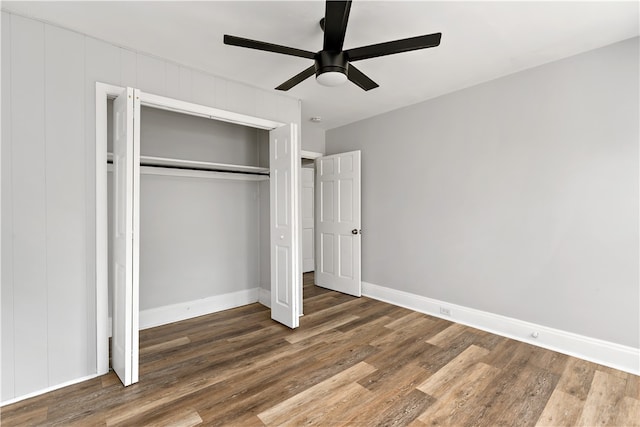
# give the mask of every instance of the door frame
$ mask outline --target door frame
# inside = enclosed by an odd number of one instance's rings
[[[120,86],[96,82],[95,91],[95,113],[96,117],[95,126],[95,162],[96,173],[95,190],[95,233],[96,335],[96,375],[106,374],[109,370],[109,354],[108,339],[109,335],[108,308],[108,238],[107,155],[107,102],[123,93],[127,89]],[[284,123],[262,118],[242,114],[143,92],[140,96],[140,105],[156,108],[223,121],[265,130],[270,130],[284,126]],[[294,217],[294,226],[299,227],[299,218]],[[298,181],[296,191],[300,191]],[[297,261],[301,262],[298,255]]]
[[[300,150],[300,161],[303,159],[312,160],[324,156],[324,153],[319,152]],[[302,316],[304,315],[303,306],[303,284],[301,279],[299,287],[300,287],[298,295],[299,299],[299,315]],[[302,247],[301,241],[299,247],[300,270],[302,273],[302,264],[303,260]],[[299,221],[299,236],[302,236],[302,221]],[[299,210],[301,213],[302,205],[302,197],[299,197],[299,204],[300,202]],[[315,211],[315,184],[314,186],[314,209]],[[299,191],[301,191],[301,181],[299,184]],[[314,222],[316,216],[314,211]],[[315,249],[314,247],[314,258],[315,256]],[[300,181],[302,179],[300,173]],[[314,181],[315,179],[315,172],[314,174]],[[315,171],[315,165],[314,168]]]
[[[301,193],[300,197],[301,207],[300,211],[301,219],[300,235],[301,239],[301,254],[302,266],[301,270],[302,274],[305,274],[305,263],[306,259],[304,255],[304,230],[309,227],[304,225],[306,220],[303,216],[304,195],[305,183],[305,171],[311,172],[311,178],[310,183],[312,186],[311,202],[313,207],[311,212],[313,223],[312,227],[315,228],[315,163],[311,166],[306,166],[301,167],[300,179],[301,183],[300,188]],[[315,246],[312,249],[313,262],[315,266]]]

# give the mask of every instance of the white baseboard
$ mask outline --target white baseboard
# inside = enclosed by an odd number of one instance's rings
[[[270,293],[259,288],[252,288],[252,289],[229,293],[186,302],[169,305],[141,311],[139,315],[139,329],[141,330],[163,325],[200,316],[258,302],[264,305],[270,306]],[[112,337],[112,318],[108,317],[108,337]],[[262,302],[261,299],[263,292],[267,292],[267,300],[269,305]]]
[[[579,358],[640,376],[640,349],[609,342],[531,323],[516,319],[449,303],[365,282],[362,282],[362,295],[368,297],[496,334]],[[140,330],[258,302],[270,308],[270,291],[260,288],[245,290],[148,310],[140,312]],[[97,377],[96,373],[1,402],[0,407],[7,405]],[[445,315],[440,313],[440,307],[449,308],[451,315]],[[111,336],[111,319],[109,319],[109,336]],[[538,332],[537,338],[532,337],[533,332]]]
[[[95,374],[75,379],[65,382],[49,387],[30,393],[4,401],[0,402],[0,407],[8,405],[24,400],[62,388],[69,386],[95,378],[101,375]]]
[[[140,311],[139,318],[139,326],[140,330],[154,327],[209,314],[258,302],[259,294],[259,287],[250,289],[234,292],[181,303],[174,304],[146,310]]]
[[[259,288],[259,297],[258,302],[263,305],[269,308],[271,307],[271,295],[270,291],[263,288]]]
[[[260,298],[266,293],[266,300],[270,305],[270,292],[259,288],[249,289],[171,305],[140,311],[139,316],[139,326],[140,330],[188,319],[258,302]],[[4,406],[84,381],[95,378],[98,374],[88,376],[63,383],[5,401],[1,402],[0,406]],[[108,336],[112,337],[112,319],[108,318]]]
[[[451,321],[534,345],[593,362],[640,376],[640,349],[622,345],[577,334],[471,308],[457,305],[365,282],[362,282],[362,295],[375,299]],[[451,315],[441,314],[441,308],[448,309]]]

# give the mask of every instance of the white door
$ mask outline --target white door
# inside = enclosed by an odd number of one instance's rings
[[[314,168],[304,167],[301,170],[301,211],[302,233],[302,239],[303,273],[314,271],[315,260],[314,251],[314,177],[315,173]]]
[[[315,280],[317,285],[355,296],[361,296],[361,193],[360,150],[316,159],[316,182],[317,186],[316,197],[316,259]]]
[[[114,282],[112,340],[112,366],[124,385],[129,385],[138,381],[138,271],[139,173],[139,109],[135,104],[135,89],[127,88],[114,100],[113,159],[114,222],[113,233],[114,266],[113,272]]]
[[[270,236],[271,256],[271,318],[292,328],[299,327],[299,313],[298,309],[301,287],[299,233],[299,198],[298,200],[300,160],[296,126],[293,124],[275,129],[270,132],[270,195],[271,232]]]

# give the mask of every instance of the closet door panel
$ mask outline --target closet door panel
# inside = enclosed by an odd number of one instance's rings
[[[134,89],[128,88],[114,102],[114,121],[113,194],[113,218],[114,222],[113,233],[113,254],[114,264],[113,271],[114,283],[113,306],[112,367],[125,386],[137,382],[138,310],[137,292],[138,282],[137,253],[138,247],[137,228],[138,216],[135,211],[138,206],[139,170],[139,152],[134,146],[140,142],[136,135],[137,127],[134,122]]]
[[[298,203],[299,171],[299,149],[297,141],[297,128],[293,124],[270,131],[270,158],[271,250],[271,314],[273,319],[292,328],[298,327],[299,323],[298,311],[300,286],[299,243],[299,207]]]

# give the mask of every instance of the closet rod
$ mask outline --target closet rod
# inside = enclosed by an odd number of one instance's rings
[[[269,168],[252,166],[228,164],[203,161],[198,161],[179,159],[140,155],[140,166],[172,169],[190,171],[206,172],[231,173],[250,175],[269,176]],[[113,159],[113,153],[107,153],[107,162],[110,163]]]
[[[140,162],[140,167],[149,167],[180,170],[195,171],[214,172],[221,173],[238,174],[249,175],[266,176],[270,176],[270,172],[258,172],[246,171],[234,170],[220,169],[201,167],[197,167],[191,166],[191,167],[172,165],[159,165],[151,163]],[[113,164],[113,160],[108,159],[106,164]]]

